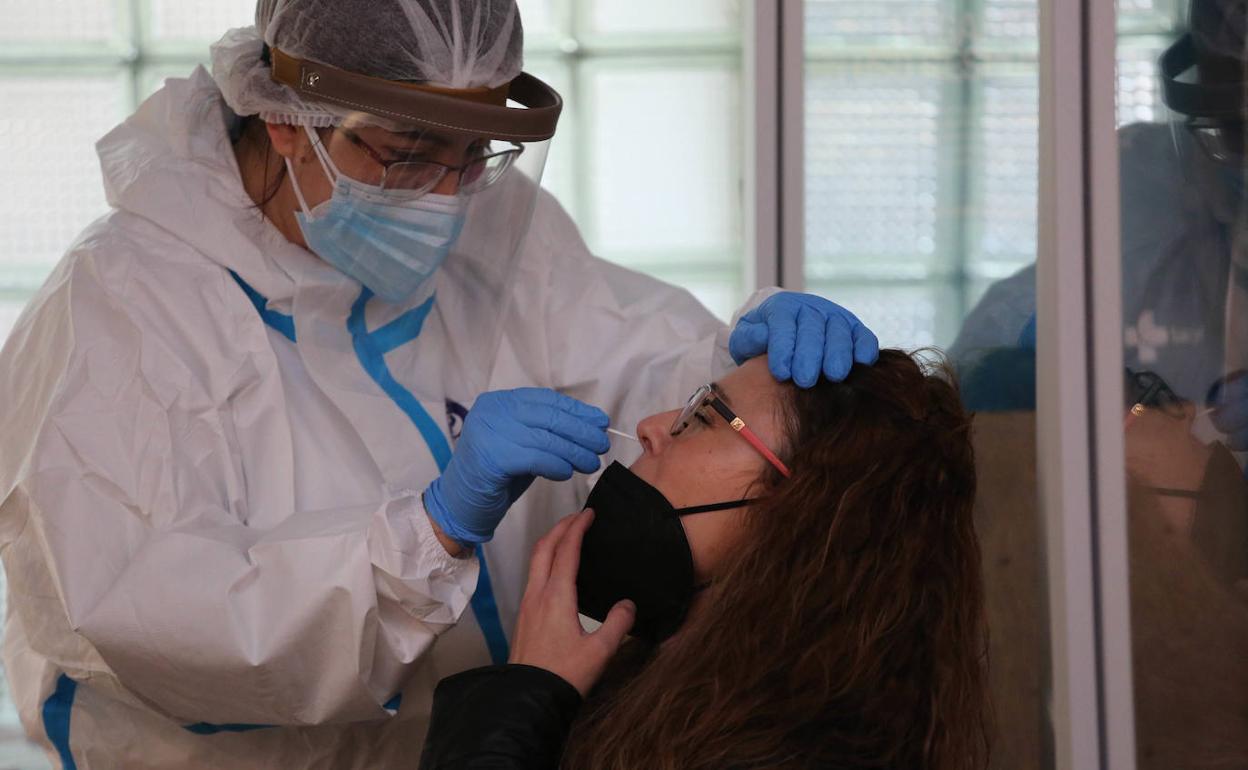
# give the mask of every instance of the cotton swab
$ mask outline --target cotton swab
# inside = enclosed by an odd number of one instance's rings
[[[634,442],[640,443],[638,438],[625,432],[609,427],[605,430],[611,434],[627,439]]]

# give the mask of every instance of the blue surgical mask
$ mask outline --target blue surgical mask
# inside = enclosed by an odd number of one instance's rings
[[[426,194],[416,199],[355,180],[339,172],[313,130],[308,129],[318,160],[333,185],[332,197],[311,209],[307,206],[289,160],[286,166],[302,210],[296,213],[296,219],[309,248],[343,273],[355,279],[385,301],[398,304],[415,294],[443,263],[461,232],[465,221],[464,201],[457,196]]]

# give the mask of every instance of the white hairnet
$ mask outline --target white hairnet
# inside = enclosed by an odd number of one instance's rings
[[[231,109],[240,116],[257,114],[268,122],[323,126],[336,124],[352,113],[332,105],[304,99],[271,78],[269,64],[261,60],[263,43],[296,57],[387,80],[421,82],[448,88],[493,88],[511,81],[522,69],[523,31],[515,0],[258,0],[255,27],[230,30],[211,48],[213,75]]]

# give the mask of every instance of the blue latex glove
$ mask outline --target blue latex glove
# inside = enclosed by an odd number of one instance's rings
[[[610,420],[602,410],[545,388],[525,388],[490,392],[480,395],[466,417],[463,431],[447,468],[424,493],[425,508],[445,534],[463,543],[481,543],[490,540],[503,515],[537,477],[567,481],[575,471],[587,474],[600,468],[599,458],[610,446],[605,430]]]
[[[1248,374],[1238,372],[1219,381],[1211,393],[1209,401],[1214,408],[1210,415],[1212,421],[1217,430],[1227,435],[1226,443],[1231,450],[1240,451],[1248,449]]]
[[[811,387],[817,382],[821,373],[834,382],[844,379],[855,362],[867,365],[874,364],[880,354],[877,337],[845,308],[818,296],[792,292],[781,292],[770,297],[740,319],[729,340],[729,352],[738,364],[767,351],[770,372],[779,381],[793,380],[801,388]]]

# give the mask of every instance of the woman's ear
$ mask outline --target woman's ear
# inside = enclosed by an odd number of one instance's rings
[[[309,154],[311,147],[308,141],[306,132],[299,126],[284,124],[265,123],[266,129],[272,146],[282,157],[295,161],[300,160]]]

